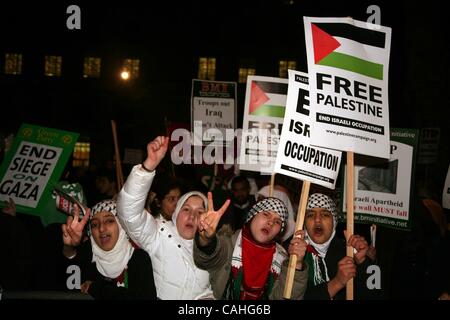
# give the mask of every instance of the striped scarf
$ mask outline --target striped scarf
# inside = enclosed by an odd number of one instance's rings
[[[324,259],[318,252],[312,245],[308,244],[306,253],[305,258],[306,263],[310,266],[309,271],[308,277],[309,281],[313,280],[314,286],[330,281],[329,280],[328,272],[327,268],[326,263]]]
[[[225,298],[236,300],[250,300],[267,299],[271,292],[275,281],[278,277],[281,271],[281,265],[286,258],[286,254],[282,248],[278,247],[275,242],[267,245],[256,244],[251,235],[248,226],[244,225],[243,229],[239,232],[232,256],[232,265],[230,279],[226,291]],[[243,255],[243,248],[245,251]]]

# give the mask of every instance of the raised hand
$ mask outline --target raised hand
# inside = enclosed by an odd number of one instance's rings
[[[75,203],[74,208],[74,216],[68,216],[66,223],[62,225],[62,232],[64,245],[74,247],[78,246],[80,244],[82,237],[84,228],[89,219],[90,213],[90,209],[87,209],[87,211],[83,218],[80,220],[79,212],[80,212],[79,208]]]
[[[229,199],[225,201],[225,202],[219,210],[215,211],[213,202],[212,193],[208,191],[208,205],[207,212],[201,215],[199,219],[199,225],[198,229],[199,235],[200,245],[205,246],[209,243],[211,239],[215,236],[218,223],[219,223],[220,219],[227,209],[230,203]]]
[[[157,136],[154,140],[147,144],[147,157],[143,164],[145,168],[150,171],[153,171],[161,161],[164,157],[168,148],[169,138],[162,136]]]

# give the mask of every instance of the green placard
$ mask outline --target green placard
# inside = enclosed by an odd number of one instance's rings
[[[16,205],[18,212],[40,216],[43,221],[48,221],[45,216],[47,213],[45,209],[51,197],[52,188],[57,184],[61,175],[77,141],[79,134],[75,133],[27,124],[24,123],[20,128],[11,149],[5,157],[0,168],[0,203],[12,198]]]

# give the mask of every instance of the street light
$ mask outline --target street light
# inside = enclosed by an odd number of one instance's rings
[[[120,75],[121,79],[125,81],[129,80],[130,76],[130,73],[127,71],[122,71]]]

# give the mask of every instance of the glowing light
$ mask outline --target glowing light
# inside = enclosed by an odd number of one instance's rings
[[[120,75],[123,81],[124,80],[128,80],[130,76],[130,73],[127,71],[122,71]]]

